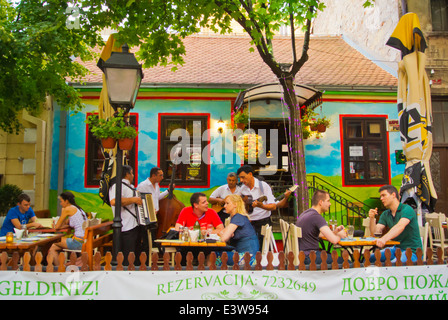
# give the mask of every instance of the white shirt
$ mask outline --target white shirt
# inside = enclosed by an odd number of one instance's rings
[[[263,196],[267,196],[267,200],[262,203],[267,204],[271,204],[275,203],[275,199],[272,192],[271,188],[266,182],[258,180],[257,178],[254,178],[254,187],[251,189],[243,184],[240,191],[242,196],[251,195],[254,201]],[[254,207],[253,211],[250,215],[250,220],[255,221],[267,218],[271,215],[271,211],[263,209],[258,207]],[[260,188],[260,183],[264,184],[263,185],[263,193]]]
[[[235,190],[236,191],[232,193],[227,183],[226,185],[223,185],[214,190],[210,197],[215,198],[225,199],[225,197],[231,194],[235,194],[241,195],[240,191],[241,189],[241,187],[237,185],[236,184]]]
[[[122,228],[121,231],[123,232],[131,230],[138,226],[136,218],[130,213],[131,212],[135,215],[137,216],[136,209],[136,204],[133,203],[125,207],[130,211],[128,212],[123,206],[121,209]],[[132,186],[132,184],[128,180],[124,179],[122,181],[122,198],[130,198],[134,197],[134,191],[125,185],[126,184]],[[113,184],[109,190],[109,196],[111,202],[115,197],[116,184]],[[115,206],[111,206],[112,210],[115,216]]]
[[[152,194],[154,209],[157,213],[159,210],[159,201],[168,195],[169,191],[167,190],[162,193],[160,193],[160,188],[158,183],[154,184],[156,185],[154,186],[149,179],[146,179],[139,184],[138,183],[137,189],[139,192],[146,193],[150,193]]]
[[[241,195],[241,187],[237,185],[236,184],[235,191],[233,194],[229,187],[227,183],[226,185],[223,185],[214,190],[212,194],[209,196],[212,198],[217,198],[224,199],[229,195],[234,194]],[[225,208],[224,211],[225,213]]]

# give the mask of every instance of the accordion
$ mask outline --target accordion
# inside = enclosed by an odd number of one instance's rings
[[[150,193],[140,193],[140,196],[142,200],[142,205],[138,205],[137,219],[140,226],[141,225],[146,226],[150,226],[157,223],[157,219],[153,203],[152,194]]]

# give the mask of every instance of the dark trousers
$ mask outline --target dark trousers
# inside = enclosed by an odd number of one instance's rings
[[[142,250],[142,235],[141,228],[142,227],[138,226],[133,229],[129,230],[130,231],[121,232],[121,242],[122,250],[124,257],[123,265],[127,265],[129,264],[128,260],[128,256],[130,252],[134,252],[136,257],[135,264],[139,264],[139,257]]]
[[[261,252],[262,249],[263,240],[263,236],[261,233],[262,226],[266,225],[267,224],[271,226],[272,225],[270,217],[259,220],[251,221],[252,226],[254,227],[255,231],[257,234],[259,242],[259,246]]]

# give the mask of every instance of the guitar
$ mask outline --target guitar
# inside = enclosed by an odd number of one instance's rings
[[[214,204],[211,207],[211,209],[217,212],[217,213],[221,211],[221,210],[225,207],[218,203]]]
[[[262,202],[267,200],[267,196],[263,196],[255,200],[252,199],[254,198],[250,195],[245,195],[243,196],[242,197],[244,204],[245,202],[246,211],[250,214],[253,212],[254,208],[252,205],[254,201]]]

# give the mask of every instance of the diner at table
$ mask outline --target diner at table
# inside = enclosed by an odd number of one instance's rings
[[[255,263],[255,256],[259,249],[259,243],[257,234],[254,228],[250,222],[250,218],[245,208],[245,204],[241,196],[234,194],[226,196],[224,205],[226,212],[230,213],[230,223],[222,230],[218,233],[222,241],[229,242],[229,244],[235,247],[235,251],[229,252],[229,265],[233,264],[233,254],[239,254],[239,261],[242,261],[243,256],[248,251],[251,255],[251,264]]]
[[[416,263],[417,259],[416,252],[417,248],[422,248],[422,243],[416,213],[412,207],[399,201],[399,196],[398,191],[393,185],[386,185],[379,188],[380,199],[386,209],[381,215],[377,224],[375,218],[378,213],[378,209],[373,209],[369,210],[370,225],[369,227],[371,234],[382,234],[384,229],[388,227],[390,231],[376,240],[376,244],[379,248],[383,248],[389,240],[393,240],[401,242],[396,246],[392,247],[391,252],[392,253],[391,260],[393,263],[395,260],[395,251],[398,246],[403,252],[408,248],[412,248],[412,261]],[[381,252],[381,262],[385,261],[384,248]],[[401,262],[405,263],[407,259],[406,255],[401,255]],[[375,258],[372,253],[371,260],[372,262]]]
[[[339,243],[342,239],[347,237],[347,234],[343,226],[336,226],[333,231],[328,225],[322,214],[328,211],[331,205],[329,192],[321,190],[316,190],[313,195],[311,201],[312,207],[299,215],[296,222],[297,227],[301,228],[302,236],[299,240],[299,249],[305,253],[305,264],[309,264],[310,260],[309,255],[311,251],[316,251],[316,263],[319,264],[322,262],[319,247],[319,238],[324,237],[333,244]],[[331,264],[332,262],[332,256],[328,254],[326,263]]]
[[[18,196],[17,205],[9,210],[6,216],[2,226],[0,230],[0,237],[5,236],[9,232],[14,232],[14,228],[17,229],[23,229],[38,228],[43,226],[38,222],[34,212],[31,206],[31,199],[28,194],[23,193]]]
[[[53,260],[56,266],[57,266],[59,262],[57,258],[60,251],[64,249],[76,250],[80,250],[84,242],[84,237],[85,231],[82,224],[87,220],[87,215],[82,208],[77,205],[73,193],[68,191],[60,194],[59,197],[60,204],[62,208],[61,215],[54,227],[57,230],[69,226],[74,229],[74,233],[72,237],[62,237],[60,242],[56,243],[53,243],[48,253],[49,255],[53,256]]]

